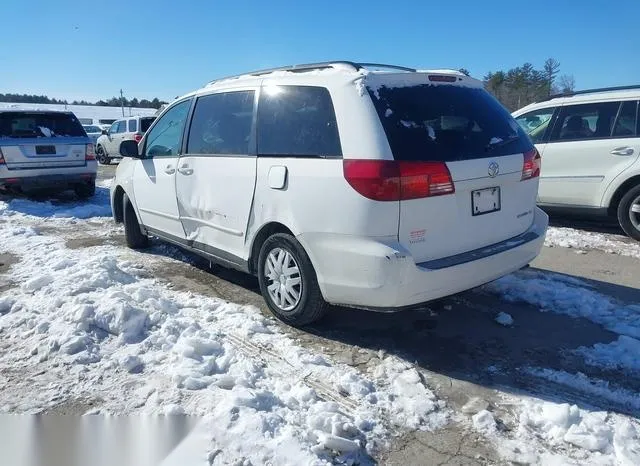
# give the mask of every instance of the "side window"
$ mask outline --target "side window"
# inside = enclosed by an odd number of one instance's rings
[[[562,107],[559,115],[552,132],[550,140],[558,142],[567,141],[606,138],[611,137],[614,120],[621,102],[604,102],[602,103],[571,105]]]
[[[122,120],[124,121],[119,121],[117,124],[117,133],[122,133],[126,132],[126,121]]]
[[[137,120],[135,119],[131,119],[129,120],[128,121],[128,132],[136,132],[137,130]]]
[[[637,109],[638,105],[637,101],[626,101],[623,102],[614,126],[613,133],[613,137],[621,137],[634,136],[636,135],[637,117]]]
[[[187,154],[247,154],[249,155],[255,91],[238,91],[208,95],[198,98],[193,114],[187,145]]]
[[[145,153],[147,157],[165,157],[178,156],[184,127],[191,102],[189,99],[176,104],[167,111],[156,123],[147,134],[145,146]]]
[[[540,109],[518,116],[515,120],[529,136],[533,143],[540,143],[544,141],[544,137],[557,107],[552,107],[548,108]]]
[[[257,134],[258,154],[263,155],[341,157],[342,153],[334,109],[330,94],[326,88],[305,86],[265,86],[261,93],[258,108],[258,123]]]

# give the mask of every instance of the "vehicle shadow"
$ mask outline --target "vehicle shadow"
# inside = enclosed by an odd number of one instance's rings
[[[596,233],[608,234],[625,235],[625,234],[615,219],[607,217],[589,217],[578,215],[570,215],[553,211],[545,210],[549,217],[549,225],[553,227],[560,227],[578,229]]]

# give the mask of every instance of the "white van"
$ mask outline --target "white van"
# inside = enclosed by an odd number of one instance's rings
[[[216,81],[171,103],[152,125],[138,145],[133,141],[122,142],[120,150],[124,158],[118,168],[111,193],[115,221],[124,221],[127,244],[135,249],[146,245],[148,236],[155,236],[201,254],[217,262],[257,275],[265,301],[276,316],[293,325],[308,324],[323,315],[327,303],[386,311],[414,306],[481,285],[525,266],[540,252],[548,221],[547,215],[535,206],[541,158],[522,129],[502,106],[483,89],[482,83],[455,71],[420,71],[399,67],[338,62],[296,66],[258,72]]]
[[[549,210],[567,211],[584,214],[615,217],[624,231],[631,237],[640,240],[640,122],[638,116],[638,103],[640,99],[640,86],[627,86],[614,88],[582,91],[532,104],[513,113],[517,121],[528,133],[544,160],[540,182],[538,204]]]

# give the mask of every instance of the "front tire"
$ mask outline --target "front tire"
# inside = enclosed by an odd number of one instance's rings
[[[617,213],[618,221],[621,227],[627,235],[639,241],[640,241],[640,184],[633,187],[623,196],[618,205]]]
[[[125,231],[125,237],[127,246],[132,249],[141,249],[147,247],[149,243],[148,237],[142,233],[134,208],[127,195],[123,194],[123,220]]]
[[[100,164],[104,165],[108,165],[111,163],[111,159],[107,156],[106,152],[103,147],[104,146],[98,145],[96,149],[96,159]]]
[[[258,261],[258,276],[261,292],[271,312],[282,321],[293,326],[303,326],[319,320],[325,313],[328,305],[323,299],[311,261],[300,243],[293,237],[287,234],[278,233],[271,236],[264,243],[261,248]]]

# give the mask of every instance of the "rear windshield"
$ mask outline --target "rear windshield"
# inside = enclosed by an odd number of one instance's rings
[[[446,162],[507,155],[524,152],[532,148],[532,144],[524,132],[507,111],[484,89],[449,85],[420,85],[409,87],[383,87],[368,90],[384,128],[395,159],[409,161],[442,161]]]
[[[145,132],[147,131],[155,119],[156,118],[141,118],[140,121],[140,131],[144,133]]]
[[[7,138],[38,138],[61,137],[86,137],[85,130],[75,116],[71,114],[59,113],[36,112],[32,113],[26,112],[0,112],[0,137]]]

